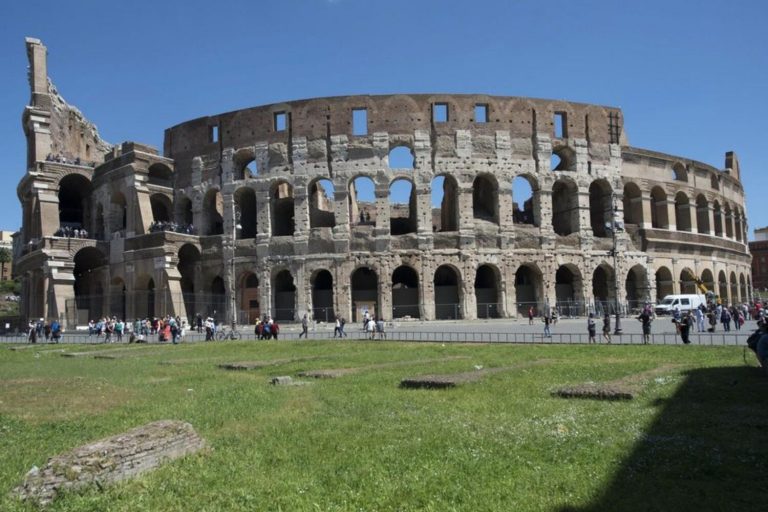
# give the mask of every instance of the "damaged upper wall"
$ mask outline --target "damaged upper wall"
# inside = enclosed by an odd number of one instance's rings
[[[96,126],[91,122],[75,107],[68,104],[58,92],[47,74],[47,49],[38,38],[26,38],[26,46],[29,63],[28,75],[31,91],[30,105],[25,108],[23,116],[23,126],[27,140],[28,151],[27,168],[33,167],[36,161],[43,161],[50,155],[64,158],[69,161],[79,160],[84,163],[97,163],[103,161],[104,155],[111,150],[111,145],[100,138]]]

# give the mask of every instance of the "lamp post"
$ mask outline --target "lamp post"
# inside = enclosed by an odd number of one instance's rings
[[[611,198],[611,221],[612,243],[612,250],[614,273],[614,288],[615,310],[615,324],[614,335],[622,335],[621,320],[621,316],[619,296],[620,291],[618,265],[617,244],[617,233],[621,228],[623,231],[623,225],[619,225],[616,220],[616,216],[618,209],[616,193],[612,193]]]
[[[232,250],[233,252],[230,264],[231,264],[230,272],[231,286],[230,298],[231,320],[231,326],[234,331],[237,322],[236,299],[236,273],[235,262],[236,250],[237,230],[242,228],[241,223],[240,225],[241,213],[239,207],[235,203],[233,214],[232,243]]]

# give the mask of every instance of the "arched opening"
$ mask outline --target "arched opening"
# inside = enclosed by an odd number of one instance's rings
[[[515,274],[515,289],[518,314],[526,315],[530,307],[533,307],[536,314],[542,313],[541,303],[542,291],[542,277],[537,268],[531,265],[525,264],[519,267]]]
[[[717,174],[713,173],[710,177],[710,184],[712,189],[715,190],[719,190],[719,177]]]
[[[739,297],[741,302],[747,302],[748,298],[747,286],[744,274],[739,274],[739,289],[740,293]]]
[[[210,289],[209,316],[211,316],[217,323],[225,321],[226,297],[225,284],[223,278],[217,275],[211,282]]]
[[[524,224],[538,226],[540,225],[538,215],[538,201],[539,193],[538,184],[534,178],[525,175],[515,176],[512,184],[513,206],[513,220],[515,224]]]
[[[416,204],[416,197],[414,185],[409,180],[403,179],[397,179],[392,182],[390,189],[389,199],[390,207],[390,231],[391,235],[401,235],[411,233],[415,233],[417,229]]]
[[[353,272],[351,276],[351,286],[353,313],[353,321],[361,321],[366,311],[371,315],[377,315],[378,311],[378,278],[376,272],[372,269],[368,267],[360,267]]]
[[[501,280],[499,270],[491,265],[485,264],[477,268],[474,284],[474,288],[477,308],[477,318],[498,318],[502,316],[502,306],[499,294],[499,285]]]
[[[134,284],[133,298],[134,308],[134,312],[137,318],[151,319],[158,315],[155,308],[155,286],[154,279],[149,275],[143,274],[136,277]]]
[[[597,267],[593,273],[592,286],[595,305],[595,311],[601,316],[606,312],[614,313],[615,309],[614,269],[609,265],[604,263]]]
[[[699,194],[696,199],[697,217],[697,229],[698,233],[706,234],[710,234],[711,226],[710,228],[709,213],[709,205],[706,198],[703,194]]]
[[[74,257],[74,270],[73,268],[75,301],[77,311],[76,318],[78,324],[86,323],[90,319],[97,319],[105,315],[102,309],[103,287],[101,283],[101,274],[102,268],[106,263],[106,258],[99,250],[93,247],[85,247],[77,252]]]
[[[252,239],[256,237],[257,231],[257,209],[256,196],[254,190],[249,187],[244,187],[237,190],[234,195],[235,209],[235,225],[240,225],[240,229],[236,229],[236,234],[238,239]]]
[[[552,154],[550,162],[550,169],[553,171],[574,171],[576,167],[576,162],[575,153],[570,147],[565,146],[553,148]]]
[[[713,272],[706,268],[701,275],[701,281],[708,291],[712,291],[713,293],[717,293]]]
[[[289,183],[281,181],[273,185],[271,192],[271,206],[272,236],[293,236],[295,230],[294,201],[293,188]]]
[[[627,307],[629,311],[637,311],[643,306],[644,302],[650,300],[650,289],[648,281],[648,277],[646,269],[641,265],[635,265],[628,271],[625,284]]]
[[[392,148],[388,155],[388,167],[391,169],[414,169],[414,156],[411,150],[408,146],[400,145]]]
[[[473,183],[473,218],[498,224],[498,185],[495,179],[491,175],[485,174],[481,174],[476,177]]]
[[[553,186],[552,193],[552,210],[553,208],[552,221],[553,229],[557,235],[565,236],[579,231],[579,221],[578,188],[576,183],[571,180],[561,179],[556,182]]]
[[[255,160],[255,154],[253,148],[245,148],[237,151],[234,156],[234,180],[240,180],[252,178],[258,175],[258,171],[257,164]]]
[[[148,168],[148,184],[151,185],[160,186],[169,188],[173,188],[173,174],[171,169],[167,166],[161,163],[155,163]]]
[[[240,321],[245,317],[247,324],[253,324],[259,319],[261,314],[260,305],[260,299],[259,280],[256,274],[252,272],[247,272],[241,277],[240,284],[240,291],[239,312],[238,316]]]
[[[159,223],[167,223],[171,221],[172,204],[170,198],[163,194],[156,193],[150,196],[150,203],[152,211],[153,220],[156,225]]]
[[[661,302],[667,295],[673,294],[673,281],[671,271],[665,267],[661,267],[655,272],[656,288],[656,296],[657,302]]]
[[[589,191],[590,217],[591,226],[594,237],[606,237],[611,235],[611,231],[605,227],[611,228],[612,216],[612,190],[610,184],[604,179],[594,181],[590,184]]]
[[[223,234],[223,201],[221,193],[216,188],[208,191],[204,199],[203,208],[203,212],[206,224],[205,234],[209,236],[214,235],[219,235]]]
[[[463,318],[463,312],[461,307],[459,282],[460,278],[457,271],[451,265],[442,265],[436,269],[433,282],[434,286],[435,300],[435,318],[439,320],[448,319],[456,319]]]
[[[333,183],[327,179],[320,179],[313,182],[309,188],[310,228],[331,228],[335,227],[335,222],[334,201],[335,191]]]
[[[111,206],[110,217],[111,233],[123,231],[127,228],[127,205],[125,197],[120,191],[113,193],[111,197]]]
[[[178,196],[176,200],[175,215],[177,221],[184,229],[187,233],[191,234],[194,229],[193,222],[193,211],[192,202],[187,196]]]
[[[350,183],[349,188],[349,213],[350,223],[360,226],[374,226],[376,223],[376,218],[377,214],[375,192],[375,184],[371,178],[363,176],[355,177]]]
[[[569,317],[581,315],[583,310],[583,283],[581,273],[576,265],[569,264],[563,265],[557,268],[555,279],[556,305],[560,314]]]
[[[186,312],[190,319],[195,315],[203,313],[197,307],[195,294],[196,290],[196,277],[200,271],[200,261],[201,257],[200,252],[194,245],[189,244],[185,244],[179,249],[177,269],[181,277],[180,282],[181,289]]]
[[[126,307],[126,286],[123,280],[119,276],[112,279],[110,285],[109,308],[109,314],[123,320],[127,320]]]
[[[727,238],[733,238],[733,221],[732,212],[729,204],[727,202],[724,207],[725,229],[725,234]]]
[[[697,287],[695,279],[695,275],[689,268],[684,268],[680,274],[680,294],[697,294]]]
[[[288,269],[284,269],[275,274],[273,281],[274,300],[273,317],[275,320],[288,321],[294,320],[296,316],[295,308],[296,306],[296,288],[293,277]]]
[[[689,198],[683,191],[676,193],[675,200],[676,228],[679,231],[691,231],[691,210]]]
[[[651,190],[651,217],[652,227],[658,229],[668,229],[669,227],[668,211],[667,206],[667,196],[663,189],[657,186]]]
[[[673,165],[671,173],[672,180],[686,182],[688,181],[687,172],[685,166],[678,162]]]
[[[92,231],[96,240],[105,240],[105,222],[104,209],[103,205],[99,203],[96,208],[96,216],[93,227]]]
[[[312,295],[313,317],[316,321],[331,322],[335,320],[335,314],[333,302],[333,278],[331,274],[328,270],[320,270],[314,274],[311,280]]]
[[[727,278],[725,272],[721,270],[718,275],[718,294],[721,301],[725,305],[728,301],[728,283]]]
[[[721,208],[719,203],[716,199],[713,204],[713,208],[714,226],[715,236],[723,236],[723,224],[722,213]]]
[[[90,210],[91,182],[86,178],[77,174],[71,174],[66,176],[60,181],[58,197],[59,201],[59,228],[66,227],[74,229],[81,229],[85,227],[89,227],[88,217]]]
[[[401,265],[395,269],[392,275],[392,304],[393,318],[401,318],[405,317],[416,318],[420,318],[419,295],[419,278],[417,273],[412,267],[405,265]]]
[[[736,207],[733,212],[734,220],[734,234],[737,241],[743,242],[743,236],[742,213],[740,209]]]
[[[740,300],[739,295],[737,276],[736,276],[735,272],[731,272],[729,277],[730,291],[730,300],[731,304],[736,304]]]
[[[640,189],[635,183],[629,182],[624,185],[623,194],[623,200],[624,220],[625,224],[632,224],[641,226],[643,222],[643,214],[642,195]]]
[[[450,232],[457,231],[459,223],[458,192],[458,186],[455,179],[450,175],[440,175],[433,179],[431,184],[432,226],[433,231],[438,232]]]

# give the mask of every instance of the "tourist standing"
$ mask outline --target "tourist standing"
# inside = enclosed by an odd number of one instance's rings
[[[651,328],[651,324],[653,319],[649,308],[644,308],[640,315],[639,314],[638,319],[642,324],[643,344],[647,344],[650,342]]]
[[[544,324],[544,337],[551,337],[551,331],[550,327],[551,321],[551,317],[549,312],[545,312],[542,318],[542,320]]]
[[[589,343],[591,344],[596,342],[596,326],[593,313],[589,313],[587,323],[589,339]]]
[[[302,322],[302,331],[299,336],[299,340],[303,335],[307,340],[308,336],[308,316],[306,313],[303,315]]]
[[[603,327],[602,332],[603,340],[609,344],[612,342],[611,333],[611,323],[610,314],[606,311],[603,317]]]

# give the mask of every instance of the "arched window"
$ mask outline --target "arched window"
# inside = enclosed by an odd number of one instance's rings
[[[698,233],[706,234],[710,234],[709,207],[708,201],[703,194],[698,194],[696,201],[697,229]]]
[[[333,228],[335,225],[335,218],[334,185],[329,179],[320,179],[313,182],[309,188],[310,224],[310,228]]]
[[[459,223],[458,194],[458,186],[455,179],[450,175],[441,175],[434,178],[431,185],[432,221],[432,230],[438,232],[450,232],[457,231]]]
[[[665,192],[662,188],[657,186],[651,190],[651,215],[652,227],[658,229],[668,229],[669,225],[667,200],[667,196]]]
[[[207,193],[204,199],[203,208],[206,224],[204,233],[207,235],[219,235],[223,233],[223,202],[221,194],[218,189],[210,189]]]
[[[610,185],[606,180],[602,179],[593,181],[589,188],[590,216],[591,227],[595,237],[604,237],[612,235],[612,228],[611,224],[613,219],[612,202],[612,190]]]
[[[550,169],[553,171],[576,171],[576,159],[575,152],[570,148],[566,146],[561,146],[553,149],[550,164]]]
[[[281,270],[273,277],[274,303],[273,319],[278,320],[288,321],[295,319],[296,289],[292,274],[287,270]]]
[[[623,194],[623,198],[624,220],[625,224],[643,225],[643,216],[642,195],[640,189],[635,183],[630,182],[625,184]]]
[[[293,236],[295,229],[294,204],[293,187],[288,183],[284,181],[279,181],[272,186],[271,193],[271,212],[272,236]]]
[[[350,224],[360,226],[374,226],[376,223],[376,218],[377,214],[375,192],[375,184],[371,178],[363,176],[358,176],[351,181],[349,185],[349,214]]]
[[[488,264],[484,264],[477,268],[475,279],[474,287],[477,309],[477,318],[497,318],[501,317],[502,311],[502,305],[499,294],[499,288],[501,279],[500,273],[496,267]]]
[[[474,179],[473,186],[473,218],[479,219],[498,224],[498,186],[495,179],[490,174],[481,174]]]
[[[405,317],[420,318],[419,279],[417,272],[411,267],[405,265],[401,265],[395,269],[392,275],[392,304],[393,318],[401,318]]]
[[[414,157],[410,148],[404,145],[400,145],[392,148],[389,153],[388,158],[388,167],[391,169],[414,169]]]
[[[691,231],[691,210],[689,198],[684,192],[680,191],[675,196],[676,229],[679,231]]]
[[[236,228],[237,239],[251,239],[256,237],[257,231],[257,209],[256,196],[254,190],[249,187],[243,187],[235,191],[234,195],[235,207],[235,226],[240,225],[239,229]]]
[[[390,233],[393,235],[401,235],[411,233],[415,233],[417,229],[416,198],[415,189],[412,183],[406,179],[397,179],[392,182],[390,189],[389,199],[390,207]]]
[[[539,196],[538,184],[534,178],[526,175],[515,176],[512,184],[513,206],[513,220],[515,224],[525,224],[539,226],[538,198]]]
[[[560,179],[553,185],[552,194],[552,222],[553,228],[556,234],[563,236],[579,232],[579,226],[578,187],[574,181],[567,179]]]

